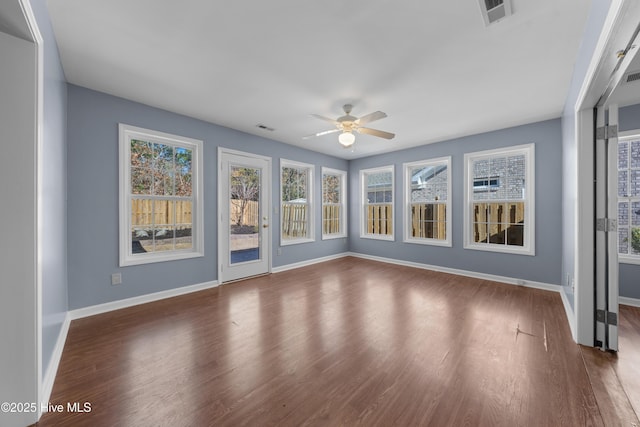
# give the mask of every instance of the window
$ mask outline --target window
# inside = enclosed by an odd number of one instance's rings
[[[393,165],[379,168],[363,170],[360,171],[360,179],[362,191],[361,220],[361,237],[366,238],[389,240],[394,240],[393,225],[393,213],[394,209],[393,202],[394,174],[394,167]]]
[[[314,241],[314,234],[312,201],[313,165],[281,159],[281,245],[286,245]]]
[[[322,239],[328,239],[346,237],[347,232],[346,227],[346,172],[327,168],[322,168]]]
[[[421,161],[404,164],[405,211],[404,242],[450,246],[451,244],[450,171],[451,158],[447,157],[425,161]],[[474,181],[474,189],[477,182]]]
[[[203,207],[201,141],[120,124],[119,129],[120,171],[120,266],[133,265],[203,256]]]
[[[619,261],[627,263],[640,264],[640,135],[634,130],[635,135],[621,136],[618,143],[618,245]]]
[[[465,154],[465,199],[467,204],[464,215],[464,234],[465,248],[501,252],[535,255],[534,244],[535,228],[534,207],[534,144],[529,144],[501,149]]]

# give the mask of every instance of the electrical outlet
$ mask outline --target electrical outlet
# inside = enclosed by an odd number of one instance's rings
[[[111,284],[114,285],[118,285],[122,283],[122,278],[121,273],[115,273],[111,275]]]
[[[279,248],[277,250],[277,255],[280,256],[282,255],[282,250],[283,249]]]

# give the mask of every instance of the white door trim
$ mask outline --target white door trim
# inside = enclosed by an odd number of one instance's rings
[[[267,273],[271,273],[272,269],[272,231],[273,227],[272,202],[272,158],[269,157],[222,147],[218,147],[218,190],[217,219],[218,229],[217,274],[217,281],[221,284],[225,282],[224,276],[222,256],[226,256],[225,252],[226,246],[224,240],[228,233],[225,218],[222,217],[222,209],[223,203],[228,203],[228,200],[224,200],[224,192],[221,187],[222,183],[227,180],[223,176],[223,159],[224,155],[230,155],[241,156],[254,159],[262,160],[267,163],[264,179],[264,187],[267,191],[264,202],[266,206],[265,210],[268,215],[267,224],[269,226],[263,229],[262,239],[266,250],[264,255],[267,263]]]

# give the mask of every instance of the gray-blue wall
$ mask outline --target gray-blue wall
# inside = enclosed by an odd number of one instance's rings
[[[45,1],[32,1],[31,3],[44,44],[44,94],[42,162],[42,176],[41,207],[43,214],[43,220],[41,232],[42,268],[42,372],[46,372],[68,308],[67,282],[66,167],[66,114],[67,110],[66,81],[60,61],[57,47]]]
[[[351,196],[349,205],[350,225],[350,250],[359,253],[407,261],[553,284],[560,284],[562,244],[561,205],[562,152],[560,119],[557,119],[471,136],[356,160],[350,162],[349,188]],[[535,142],[536,234],[535,238],[536,256],[518,255],[463,249],[463,171],[464,153],[519,145]],[[406,243],[402,243],[402,163],[450,155],[452,159],[452,247],[439,247]],[[359,238],[359,169],[395,164],[395,242]]]
[[[315,164],[315,194],[320,195],[320,168],[324,166],[344,170],[349,167],[346,161],[248,134],[72,85],[68,85],[68,156],[67,160],[68,198],[68,250],[69,308],[74,309],[189,285],[217,280],[217,148],[222,147],[273,157],[273,172],[272,204],[277,208],[279,196],[279,158]],[[118,122],[197,139],[204,140],[204,209],[205,257],[199,258],[118,268]],[[273,266],[275,267],[345,252],[347,248],[345,239],[321,241],[321,221],[316,221],[316,242],[282,247],[282,255],[277,256],[279,217],[273,216]],[[110,285],[110,274],[121,271],[123,284],[116,286]],[[320,207],[315,214],[320,216]]]
[[[619,270],[619,290],[620,296],[632,298],[640,299],[640,265],[620,263]],[[640,129],[640,103],[632,106],[621,108],[619,111],[619,131],[625,131]]]
[[[573,277],[575,270],[575,252],[577,200],[578,179],[577,172],[577,157],[578,149],[575,131],[575,113],[574,109],[599,37],[611,4],[611,0],[600,0],[592,2],[573,72],[571,82],[565,103],[562,118],[562,132],[563,168],[562,184],[563,192],[562,215],[562,239],[563,243],[562,258],[562,289],[573,309],[575,310],[574,294],[568,277]]]

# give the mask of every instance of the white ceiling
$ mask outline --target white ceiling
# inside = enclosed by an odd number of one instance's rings
[[[416,0],[272,0],[268,1],[142,0],[47,0],[67,81],[79,85],[239,130],[344,158],[356,158],[561,116],[591,0],[512,0],[514,15],[485,28],[477,0],[438,1]],[[389,116],[369,126],[397,134],[392,141],[357,134],[354,152],[340,147],[336,133],[305,141],[303,136],[331,128],[331,124],[309,116],[313,113],[335,118],[342,114],[342,104],[354,104],[352,115],[359,116],[381,109]],[[260,123],[276,130],[271,133],[255,127]]]

